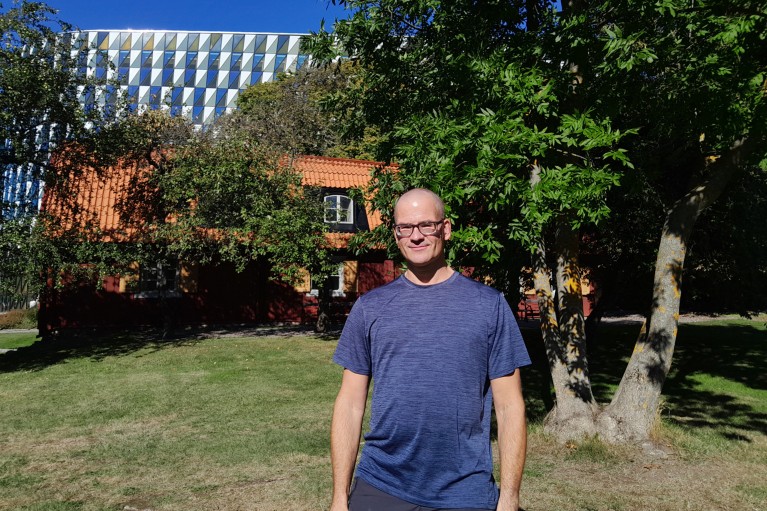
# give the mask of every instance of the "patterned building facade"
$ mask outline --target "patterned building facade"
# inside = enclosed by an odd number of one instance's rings
[[[210,124],[216,117],[236,106],[236,98],[240,91],[253,84],[273,80],[278,74],[298,70],[309,57],[299,52],[301,34],[278,34],[164,31],[124,31],[90,30],[66,35],[71,41],[75,50],[86,44],[89,51],[81,56],[78,72],[99,78],[117,75],[121,87],[136,104],[154,108],[168,106],[174,114],[188,115],[196,125]],[[90,93],[82,98],[85,105],[95,105],[99,100],[98,93]],[[114,71],[110,71],[110,61]]]
[[[252,84],[271,81],[280,73],[297,71],[309,58],[299,51],[301,34],[285,34],[132,30],[88,30],[61,35],[72,45],[73,54],[79,55],[77,73],[98,78],[117,78],[120,87],[135,106],[146,108],[169,108],[172,114],[188,116],[198,127],[209,124],[219,115],[235,108],[238,93]],[[42,192],[37,169],[30,166],[8,166],[2,170],[2,214],[5,218],[35,213],[38,209]],[[86,108],[104,107],[116,101],[117,96],[106,90],[84,92],[81,99]],[[49,131],[42,128],[38,134],[39,143],[48,145]],[[88,52],[78,52],[84,46]]]

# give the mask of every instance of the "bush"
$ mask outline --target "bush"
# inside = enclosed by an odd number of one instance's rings
[[[32,329],[37,327],[37,307],[33,307],[28,309],[16,309],[0,314],[0,330],[9,329]]]

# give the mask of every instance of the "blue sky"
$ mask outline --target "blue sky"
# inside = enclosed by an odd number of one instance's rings
[[[132,0],[48,0],[44,2],[58,10],[61,19],[81,29],[147,29],[170,30],[305,33],[318,30],[322,19],[326,19],[326,28],[330,29],[335,17],[346,17],[345,11],[337,6],[328,6],[327,0]]]

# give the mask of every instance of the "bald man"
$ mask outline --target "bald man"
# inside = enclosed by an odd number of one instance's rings
[[[519,491],[526,450],[526,423],[519,368],[531,363],[512,313],[502,293],[465,277],[446,265],[444,243],[451,238],[452,226],[440,197],[427,189],[413,189],[400,196],[394,211],[394,235],[408,270],[397,279],[360,297],[349,315],[333,359],[344,368],[341,387],[335,403],[331,429],[331,455],[333,471],[332,511],[518,510]],[[494,481],[490,437],[491,407],[495,407],[501,470],[500,486]],[[374,381],[370,421],[356,475],[352,482],[370,381]]]

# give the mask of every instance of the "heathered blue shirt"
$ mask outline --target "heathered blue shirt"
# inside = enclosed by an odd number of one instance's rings
[[[490,442],[491,393],[489,380],[510,374],[530,361],[514,317],[503,295],[498,291],[456,273],[446,281],[432,286],[418,286],[403,276],[360,297],[354,305],[344,328],[333,361],[353,372],[371,376],[373,381],[370,428],[365,440],[356,475],[378,489],[414,504],[437,508],[471,508],[496,509],[498,489],[494,481]]]

